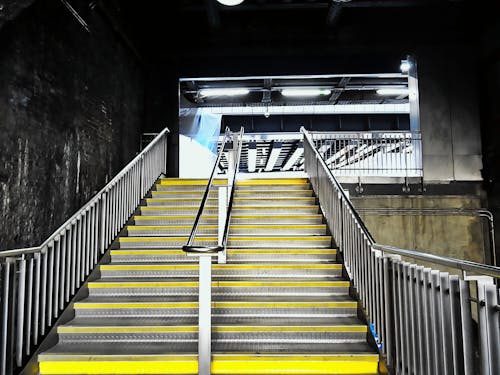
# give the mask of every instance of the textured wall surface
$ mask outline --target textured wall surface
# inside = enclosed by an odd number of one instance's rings
[[[81,26],[60,1],[36,1],[13,21],[6,23],[0,32],[0,249],[37,245],[79,208],[130,160],[138,150],[140,128],[143,116],[144,94],[144,79],[142,69],[116,36],[111,27],[97,12],[90,10],[81,0],[71,2],[90,26],[90,34]]]
[[[353,204],[358,208],[365,223],[377,242],[408,249],[413,249],[434,254],[478,262],[484,262],[488,258],[485,252],[489,241],[484,232],[483,224],[485,220],[473,215],[456,215],[439,213],[439,210],[454,209],[476,209],[482,206],[479,197],[468,196],[366,196],[352,198]],[[387,215],[369,211],[374,208],[388,208],[411,209],[405,213]],[[438,209],[434,214],[419,215],[411,214],[420,209]]]

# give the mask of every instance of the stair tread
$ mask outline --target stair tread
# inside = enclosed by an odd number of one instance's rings
[[[258,296],[258,297],[239,295],[232,295],[222,296],[214,295],[211,302],[242,302],[250,304],[253,303],[274,303],[318,303],[341,302],[356,302],[353,298],[347,295],[319,296]],[[176,295],[174,296],[115,296],[110,300],[109,296],[90,296],[75,303],[154,303],[189,302],[198,302],[198,295]]]
[[[356,317],[344,317],[307,319],[291,318],[287,319],[283,318],[265,318],[261,317],[251,318],[217,316],[213,318],[212,325],[227,325],[234,326],[251,324],[255,326],[267,326],[271,325],[276,326],[333,326],[356,325],[364,325],[364,323]],[[192,317],[178,318],[170,316],[163,318],[147,318],[127,317],[115,318],[111,317],[107,318],[88,318],[78,317],[61,326],[78,326],[93,327],[110,326],[114,327],[121,326],[125,327],[140,326],[164,326],[187,325],[197,325],[198,321],[197,317]]]
[[[90,343],[70,343],[58,344],[39,356],[39,358],[46,360],[52,357],[70,355],[76,358],[91,355],[94,360],[110,355],[115,356],[127,356],[130,361],[130,356],[139,355],[161,355],[166,357],[178,354],[191,354],[196,355],[197,351],[197,343],[178,343],[171,345],[168,354],[165,353],[165,344],[161,342],[135,343],[120,343],[120,345],[111,345],[107,343],[88,342]],[[320,355],[327,355],[344,354],[348,356],[354,355],[371,354],[376,354],[375,350],[368,344],[363,342],[349,343],[331,343],[327,344],[323,343],[319,344],[309,343],[307,345],[290,343],[274,344],[228,343],[222,343],[212,342],[212,351],[214,355],[221,354],[238,354],[238,353],[258,356],[268,354],[274,354],[282,357],[313,353]],[[253,348],[257,347],[260,353],[248,353]],[[283,350],[288,350],[284,354]]]
[[[255,282],[264,283],[269,285],[283,283],[303,283],[346,282],[350,282],[343,277],[334,277],[316,278],[313,280],[305,278],[294,278],[292,281],[288,278],[275,278],[271,280],[259,280],[254,277],[249,277],[247,278],[239,278],[236,280],[229,278],[225,278],[222,280],[212,280],[212,282],[230,283],[234,282],[241,283],[249,282],[253,283]],[[138,280],[137,279],[131,280],[128,278],[118,278],[120,277],[111,279],[103,278],[91,281],[92,284],[105,283],[133,283],[131,284],[152,282],[157,283],[187,283],[198,282],[197,277],[193,277],[193,280],[186,280],[186,278],[151,278],[145,277]]]

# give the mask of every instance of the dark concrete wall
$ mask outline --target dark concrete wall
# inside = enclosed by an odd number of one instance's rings
[[[100,13],[87,7],[88,2],[76,0],[71,2],[88,24],[91,32],[87,33],[60,1],[36,1],[13,21],[6,23],[0,32],[0,249],[38,245],[103,186],[136,154],[139,144],[140,127],[144,114],[144,75],[141,67]]]

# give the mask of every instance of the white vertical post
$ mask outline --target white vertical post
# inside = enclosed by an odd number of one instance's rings
[[[223,241],[225,223],[226,219],[227,211],[227,195],[228,187],[224,186],[218,187],[218,245],[221,246],[223,245],[222,241]],[[227,259],[226,252],[226,248],[218,253],[218,263],[225,264]]]
[[[210,375],[211,371],[211,289],[211,262],[212,254],[199,254],[199,308],[198,353],[198,375]]]

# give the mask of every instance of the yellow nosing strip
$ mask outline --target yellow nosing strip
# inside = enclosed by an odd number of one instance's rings
[[[353,301],[329,302],[276,302],[232,301],[224,302],[212,302],[212,308],[281,308],[285,309],[292,308],[357,308],[357,302]],[[164,308],[173,309],[183,308],[188,309],[194,309],[198,308],[198,302],[192,302],[122,302],[93,303],[77,302],[73,304],[75,309],[97,309],[101,308],[110,309],[160,309]]]
[[[212,281],[212,287],[295,287],[301,287],[305,288],[316,287],[349,287],[350,283],[347,281],[340,281],[296,282],[266,281],[258,282],[236,281]],[[199,284],[196,282],[88,282],[88,289],[120,288],[175,288],[179,287],[192,288],[197,288]]]
[[[308,185],[309,183],[307,179],[297,178],[299,179],[261,179],[247,180],[243,180],[237,181],[237,186],[270,185]]]
[[[203,185],[207,186],[208,180],[198,179],[161,179],[159,183],[159,185],[171,185],[175,186],[184,185],[186,186],[191,185],[196,186]],[[218,185],[223,185],[227,184],[227,180],[213,180],[213,184]]]
[[[229,356],[213,354],[210,373],[216,375],[267,375],[271,374],[294,375],[334,375],[377,374],[379,357],[375,355],[324,355],[320,356],[308,355],[284,355],[279,357],[267,355],[249,355]],[[160,374],[185,375],[198,373],[198,358],[192,355],[188,356],[119,356],[61,355],[57,357],[53,355],[46,356],[41,355],[39,367],[41,374],[74,374],[77,368],[79,373],[92,374]]]
[[[331,254],[333,255],[337,253],[337,249],[315,249],[311,250],[303,249],[305,250],[279,248],[277,249],[227,249],[227,252],[234,255],[268,254],[272,254],[281,255],[286,254],[309,255],[318,255]],[[111,250],[110,255],[185,255],[185,251],[176,249],[168,250],[163,250],[146,249],[142,250]]]
[[[328,326],[257,326],[213,326],[212,331],[217,333],[230,332],[253,332],[257,333],[262,332],[318,332],[322,333],[343,332],[351,332],[355,333],[360,332],[367,332],[367,326],[363,325],[350,325]],[[60,326],[56,329],[58,333],[158,333],[181,332],[198,332],[198,326],[82,326]]]
[[[261,270],[262,269],[342,269],[342,264],[213,264],[212,267],[215,270],[251,269]],[[171,265],[101,265],[100,269],[105,271],[107,270],[111,271],[142,270],[197,270],[199,266],[198,264],[187,265],[183,264],[177,265],[176,263]]]
[[[260,236],[256,237],[248,237],[230,236],[228,241],[291,241],[330,241],[332,236],[318,236],[298,237],[300,236],[292,237],[286,237],[282,236],[276,237],[264,237]],[[121,237],[117,240],[120,242],[170,242],[187,241],[188,237]],[[196,240],[199,241],[217,241],[217,237],[197,237]]]
[[[229,227],[235,229],[286,229],[290,228],[293,229],[325,229],[327,225],[323,224],[259,224],[255,225],[251,224],[234,224]],[[176,229],[191,229],[193,225],[157,225],[155,226],[127,226],[127,230],[153,230]],[[198,229],[215,229],[219,227],[215,225],[199,225]]]

